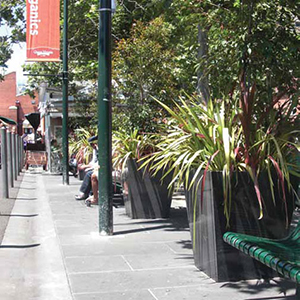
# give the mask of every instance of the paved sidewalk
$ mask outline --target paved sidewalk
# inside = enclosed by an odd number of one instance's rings
[[[17,178],[17,180],[14,180],[14,187],[11,187],[9,183],[9,198],[7,199],[3,199],[2,197],[2,193],[0,193],[0,244],[1,244],[4,234],[6,228],[10,217],[11,216],[11,212],[14,206],[16,198],[18,194],[20,185],[22,181],[24,173],[20,173],[20,174]],[[2,191],[2,173],[0,169],[0,191]]]
[[[175,203],[169,220],[131,220],[125,214],[124,207],[114,208],[114,236],[101,238],[98,234],[98,206],[87,208],[82,201],[75,201],[74,196],[78,191],[80,182],[70,176],[70,186],[62,185],[61,176],[48,175],[39,169],[31,169],[25,173],[0,250],[0,300],[32,299],[51,300],[57,299],[66,300],[70,299],[81,300],[99,299],[104,300],[160,300],[237,299],[294,299],[295,287],[293,283],[278,280],[267,283],[254,280],[234,283],[216,283],[194,267],[192,249],[185,209],[178,199]]]

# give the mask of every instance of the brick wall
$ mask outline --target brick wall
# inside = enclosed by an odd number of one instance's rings
[[[36,98],[32,98],[28,95],[17,95],[17,90],[16,73],[12,72],[4,76],[4,80],[0,82],[0,115],[6,117],[10,118],[17,122],[18,122],[18,133],[22,135],[22,123],[25,119],[24,115],[30,113],[34,112],[38,112],[38,98],[36,93]],[[17,110],[13,108],[17,106]]]
[[[0,115],[2,116],[9,117],[10,114],[8,110],[9,106],[15,105],[16,95],[16,73],[14,72],[5,76],[3,81],[0,82]]]

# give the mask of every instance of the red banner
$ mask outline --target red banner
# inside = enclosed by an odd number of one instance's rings
[[[60,0],[26,0],[27,12],[27,32],[26,36],[27,48],[27,61],[60,61],[60,29],[59,25],[60,15]]]

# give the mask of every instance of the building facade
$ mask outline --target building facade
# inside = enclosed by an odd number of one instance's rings
[[[0,115],[14,120],[17,124],[17,131],[19,135],[23,135],[23,122],[26,120],[25,115],[34,112],[38,112],[39,101],[37,97],[33,98],[28,95],[22,94],[17,94],[17,87],[16,72],[12,72],[4,76],[4,80],[0,82]]]

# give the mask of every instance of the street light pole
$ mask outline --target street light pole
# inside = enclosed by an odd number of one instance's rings
[[[69,185],[69,172],[68,155],[69,157],[68,148],[68,0],[64,0],[64,14],[63,37],[63,86],[62,90],[63,94],[63,105],[62,112],[63,116],[62,123],[62,142],[63,164],[63,184]]]
[[[98,195],[99,211],[99,231],[100,235],[113,235],[112,191],[112,167],[111,163],[112,159],[111,154],[112,143],[111,138],[111,134],[112,130],[111,125],[111,45],[111,0],[99,0],[99,18],[98,57],[98,153],[99,158],[98,185],[99,191]]]

